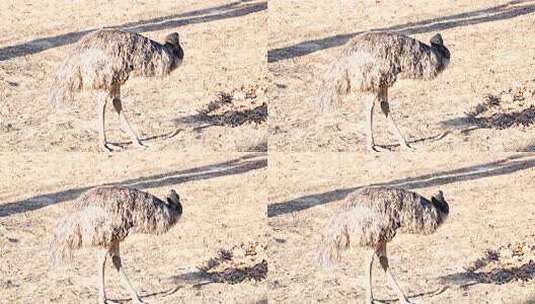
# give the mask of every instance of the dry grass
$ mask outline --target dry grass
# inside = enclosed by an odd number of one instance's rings
[[[483,97],[483,102],[475,106],[473,110],[469,111],[466,115],[469,122],[474,124],[483,128],[487,128],[504,129],[516,127],[523,127],[528,128],[535,123],[535,80],[530,81],[526,81],[521,84],[503,91],[497,94],[488,94]]]

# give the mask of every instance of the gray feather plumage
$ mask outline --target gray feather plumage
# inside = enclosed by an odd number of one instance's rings
[[[385,187],[368,187],[356,191],[348,195],[340,212],[333,216],[325,231],[321,245],[319,258],[322,265],[328,266],[334,261],[339,259],[341,251],[353,247],[367,247],[374,248],[379,244],[391,241],[399,230],[406,233],[427,234],[433,233],[447,218],[449,210],[441,194],[436,196],[431,200],[425,198],[414,192],[401,189]],[[441,201],[437,203],[436,197]],[[444,212],[440,210],[448,210]]]
[[[107,29],[102,29],[88,34],[81,39],[72,49],[71,53],[59,66],[49,94],[49,102],[55,106],[71,99],[74,92],[84,89],[104,90],[109,91],[125,83],[130,76],[140,76],[147,77],[167,75],[181,64],[184,54],[179,42],[177,33],[167,35],[165,44],[161,44],[136,33]]]
[[[450,51],[443,45],[442,38],[438,33],[431,40],[431,46],[404,35],[385,32],[369,32],[355,36],[345,45],[339,55],[327,69],[320,85],[318,95],[321,109],[328,109],[341,104],[341,97],[352,92],[370,92],[377,93],[381,87],[391,87],[399,79],[433,79],[447,67],[450,57]]]
[[[179,219],[182,213],[181,203],[171,204],[143,191],[121,186],[106,186],[93,188],[83,193],[74,204],[74,211],[58,221],[54,231],[54,236],[50,246],[50,255],[52,262],[56,263],[72,256],[73,251],[82,247],[95,247],[108,248],[113,242],[122,241],[131,233],[161,234],[169,230]]]

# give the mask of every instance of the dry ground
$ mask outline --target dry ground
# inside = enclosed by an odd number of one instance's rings
[[[266,102],[265,97],[267,71],[265,59],[267,35],[265,30],[267,2],[254,0],[220,1],[173,1],[167,0],[155,2],[141,0],[117,2],[104,0],[86,1],[41,0],[37,1],[1,1],[0,6],[0,151],[97,151],[97,125],[96,104],[91,94],[82,94],[64,109],[56,111],[47,103],[48,91],[57,66],[65,56],[71,45],[87,32],[102,27],[113,27],[138,32],[160,42],[168,33],[175,31],[180,33],[185,53],[184,64],[166,79],[130,79],[122,90],[126,113],[151,150],[171,149],[175,150],[242,151],[265,151],[267,147],[267,123],[246,122],[239,126],[218,125],[199,118],[197,114],[215,99],[218,91],[231,92],[245,86],[257,86],[257,97],[237,106],[234,110],[241,112],[257,108]],[[128,147],[129,138],[120,130],[117,117],[109,106],[109,140]]]
[[[78,252],[71,266],[52,268],[48,265],[47,253],[54,223],[69,210],[69,206],[81,192],[89,187],[105,183],[118,183],[144,190],[162,198],[172,187],[180,194],[185,212],[179,223],[166,234],[159,236],[135,234],[128,237],[122,247],[125,270],[147,303],[265,303],[266,295],[265,282],[266,240],[267,228],[265,214],[267,190],[264,186],[267,162],[265,154],[232,153],[228,154],[136,153],[125,152],[112,157],[94,153],[16,154],[1,154],[0,199],[0,303],[97,303],[95,251],[85,250]],[[108,297],[125,302],[129,297],[112,268],[108,265]],[[219,257],[221,249],[233,253],[232,259],[206,269],[209,261]],[[256,277],[258,282],[249,278]]]
[[[450,205],[450,218],[438,231],[429,236],[399,234],[389,245],[390,264],[402,287],[415,303],[496,303],[523,304],[535,302],[535,207],[533,201],[535,177],[535,154],[479,154],[467,159],[463,153],[429,153],[418,155],[391,155],[358,157],[355,153],[323,153],[293,154],[271,153],[268,172],[269,195],[268,220],[272,233],[269,249],[270,263],[269,283],[270,301],[276,303],[364,303],[364,262],[367,254],[361,250],[346,251],[341,262],[327,270],[320,268],[315,258],[322,231],[338,205],[348,193],[362,186],[374,184],[387,184],[417,191],[427,197],[441,189]],[[374,267],[375,298],[392,303],[396,296],[388,286],[384,275],[376,263]]]
[[[268,68],[273,75],[276,90],[270,98],[270,149],[278,151],[362,151],[365,147],[365,113],[359,95],[348,96],[339,112],[320,114],[314,102],[318,85],[324,70],[345,42],[358,33],[369,30],[387,30],[403,33],[426,42],[437,32],[441,33],[452,55],[449,68],[435,80],[429,82],[413,81],[398,81],[390,91],[391,109],[402,130],[419,151],[534,151],[535,101],[534,89],[535,53],[531,40],[535,33],[535,1],[436,1],[431,4],[425,0],[379,1],[329,1],[269,0],[269,19]],[[466,114],[485,101],[487,95],[496,95],[503,91],[524,89],[532,91],[503,110],[500,115],[524,116],[528,126],[512,125],[500,130],[497,125],[486,125],[470,119]],[[390,150],[399,150],[394,136],[387,131],[386,122],[377,107],[376,140]]]

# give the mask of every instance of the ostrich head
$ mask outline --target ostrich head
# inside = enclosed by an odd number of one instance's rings
[[[445,200],[443,196],[443,192],[439,189],[438,193],[433,196],[431,200],[432,204],[437,210],[441,219],[441,222],[444,222],[448,216],[449,212],[449,205]]]
[[[165,47],[166,47],[170,50],[171,50],[176,59],[175,58],[175,63],[172,68],[176,68],[181,61],[182,61],[184,56],[184,52],[181,46],[179,34],[177,32],[173,32],[173,33],[167,35],[165,39]]]
[[[430,40],[430,42],[433,46],[433,44],[437,45],[441,45],[444,46],[442,37],[440,33],[435,34]]]
[[[174,189],[171,189],[169,192],[168,196],[167,194],[167,203],[169,207],[170,208],[179,216],[183,215],[182,214],[182,205],[180,202],[180,198],[179,196]]]
[[[430,40],[431,46],[434,50],[436,50],[439,55],[442,62],[442,70],[446,68],[448,66],[450,58],[450,53],[448,49],[449,48],[446,48],[444,44],[443,39],[440,33],[436,33]]]

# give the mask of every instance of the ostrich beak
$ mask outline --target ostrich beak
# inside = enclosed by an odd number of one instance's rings
[[[175,203],[176,204],[180,204],[180,198],[179,196],[174,189],[171,189],[169,192],[168,196],[169,200]]]

